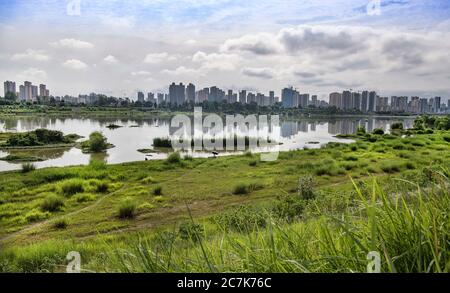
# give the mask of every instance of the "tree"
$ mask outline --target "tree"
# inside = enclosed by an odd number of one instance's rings
[[[89,150],[92,152],[101,152],[107,149],[108,147],[108,145],[106,137],[100,132],[94,132],[90,134],[89,139]]]

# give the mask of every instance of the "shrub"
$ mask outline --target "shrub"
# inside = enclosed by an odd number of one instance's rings
[[[91,133],[89,137],[89,140],[83,143],[83,148],[87,149],[90,152],[96,153],[105,151],[108,147],[108,145],[106,137],[100,132],[96,131],[96,132]]]
[[[30,163],[26,163],[22,164],[22,173],[27,173],[35,170],[36,168],[34,164]]]
[[[25,220],[28,222],[34,222],[42,220],[47,218],[51,215],[50,214],[49,212],[44,212],[37,210],[32,210],[25,215]]]
[[[315,197],[314,190],[314,180],[312,176],[304,176],[299,179],[298,188],[299,195],[301,199],[303,199],[307,200],[312,199]]]
[[[75,195],[73,199],[77,202],[80,203],[95,201],[96,200],[96,196],[92,194],[86,193],[81,193],[83,194],[79,194]]]
[[[262,209],[257,207],[251,206],[242,206],[220,214],[214,217],[215,222],[222,228],[226,230],[235,230],[239,232],[249,232],[259,228],[265,227],[267,223],[265,214]]]
[[[125,199],[121,204],[119,208],[119,218],[124,219],[131,219],[135,217],[136,205],[136,204],[133,200],[129,199]]]
[[[79,179],[71,179],[61,183],[60,188],[63,195],[67,196],[71,196],[75,194],[84,192],[84,190],[83,181]]]
[[[450,142],[450,135],[444,135],[443,138],[444,141],[449,142]]]
[[[411,162],[407,162],[406,165],[405,165],[407,169],[412,170],[416,168],[415,164]]]
[[[404,128],[403,123],[397,122],[399,123],[394,123],[391,125],[391,129],[394,130],[403,130]]]
[[[394,162],[388,162],[390,163],[385,163],[381,165],[381,169],[386,173],[393,173],[400,172],[402,168],[401,164]]]
[[[109,189],[109,184],[106,182],[101,181],[101,182],[98,183],[96,188],[96,192],[101,193],[106,193]]]
[[[180,163],[181,161],[181,157],[179,153],[177,152],[170,154],[167,159],[167,162],[171,164],[173,164]]]
[[[62,218],[57,220],[53,223],[53,227],[56,229],[66,229],[68,225],[68,221],[64,218]]]
[[[153,146],[155,147],[162,148],[172,148],[172,143],[170,139],[168,138],[154,138],[153,142]]]
[[[346,161],[358,161],[358,157],[352,156],[348,156],[344,158]]]
[[[361,126],[359,126],[357,130],[357,134],[359,135],[363,135],[366,134],[366,130],[365,127]]]
[[[198,224],[193,223],[189,222],[190,223],[184,223],[179,227],[178,234],[182,240],[190,240],[194,242],[199,242],[204,236],[204,231],[203,227]]]
[[[375,128],[372,133],[376,135],[382,135],[384,134],[384,130],[380,128]]]
[[[153,194],[156,196],[162,195],[162,187],[160,186],[156,186],[153,190]]]
[[[272,210],[272,213],[278,218],[289,223],[290,223],[300,218],[304,210],[305,202],[296,196],[290,195],[288,196],[282,196],[277,198],[277,201]]]
[[[257,166],[257,163],[259,163],[255,160],[249,162],[249,166],[253,167]]]
[[[51,194],[47,195],[41,205],[41,210],[45,212],[53,212],[58,211],[64,206],[64,202],[62,198],[59,197],[55,194]]]

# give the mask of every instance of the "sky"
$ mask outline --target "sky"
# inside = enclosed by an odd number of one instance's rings
[[[142,0],[138,1],[124,0],[14,0],[0,2],[0,80],[13,80],[20,84],[27,79],[35,84],[45,83],[54,95],[75,95],[94,92],[117,96],[136,98],[137,91],[165,92],[171,82],[194,83],[198,89],[215,85],[227,89],[244,89],[266,93],[272,89],[279,95],[283,87],[293,86],[303,93],[315,94],[326,100],[330,92],[348,90],[376,90],[381,96],[402,95],[427,97],[440,96],[446,101],[450,96],[450,0],[318,0]]]

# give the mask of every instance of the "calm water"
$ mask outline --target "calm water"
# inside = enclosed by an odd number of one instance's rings
[[[144,119],[136,120],[124,119],[58,118],[35,117],[17,118],[0,118],[0,132],[25,132],[40,128],[62,131],[66,134],[75,133],[87,137],[94,131],[102,131],[110,143],[114,144],[115,148],[109,149],[106,154],[99,154],[95,155],[83,154],[78,148],[70,148],[54,150],[39,150],[27,151],[27,154],[47,159],[45,161],[33,163],[39,168],[54,166],[62,166],[88,164],[91,159],[101,159],[112,164],[134,161],[138,161],[167,158],[167,154],[163,152],[157,152],[147,156],[136,150],[146,148],[152,148],[153,137],[168,137],[170,128],[170,119]],[[397,122],[403,122],[405,126],[410,127],[413,123],[414,118],[341,118],[343,119],[317,120],[312,119],[293,121],[281,121],[279,130],[281,135],[280,142],[280,151],[284,151],[305,148],[317,148],[329,142],[352,142],[348,140],[337,139],[333,136],[340,134],[351,134],[356,132],[359,125],[364,126],[369,131],[378,128],[389,129],[391,124]],[[21,164],[0,161],[0,171],[12,170],[21,168]],[[197,152],[191,155],[195,157],[204,157],[211,156],[210,152]],[[106,125],[113,123],[124,127],[113,130],[107,129]],[[0,151],[0,158],[18,151]]]

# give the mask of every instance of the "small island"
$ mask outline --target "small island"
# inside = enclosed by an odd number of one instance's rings
[[[108,149],[115,147],[114,145],[107,142],[107,138],[100,132],[96,131],[96,132],[91,133],[88,140],[83,142],[76,147],[82,148],[81,149],[83,153],[97,153],[104,152]]]
[[[2,135],[3,143],[0,144],[0,149],[10,150],[13,149],[26,149],[49,148],[73,147],[78,139],[83,137],[76,134],[65,135],[60,131],[51,130],[43,129],[37,129],[29,132],[21,133],[3,133]]]
[[[115,124],[110,124],[105,127],[111,130],[117,129],[123,127]]]

